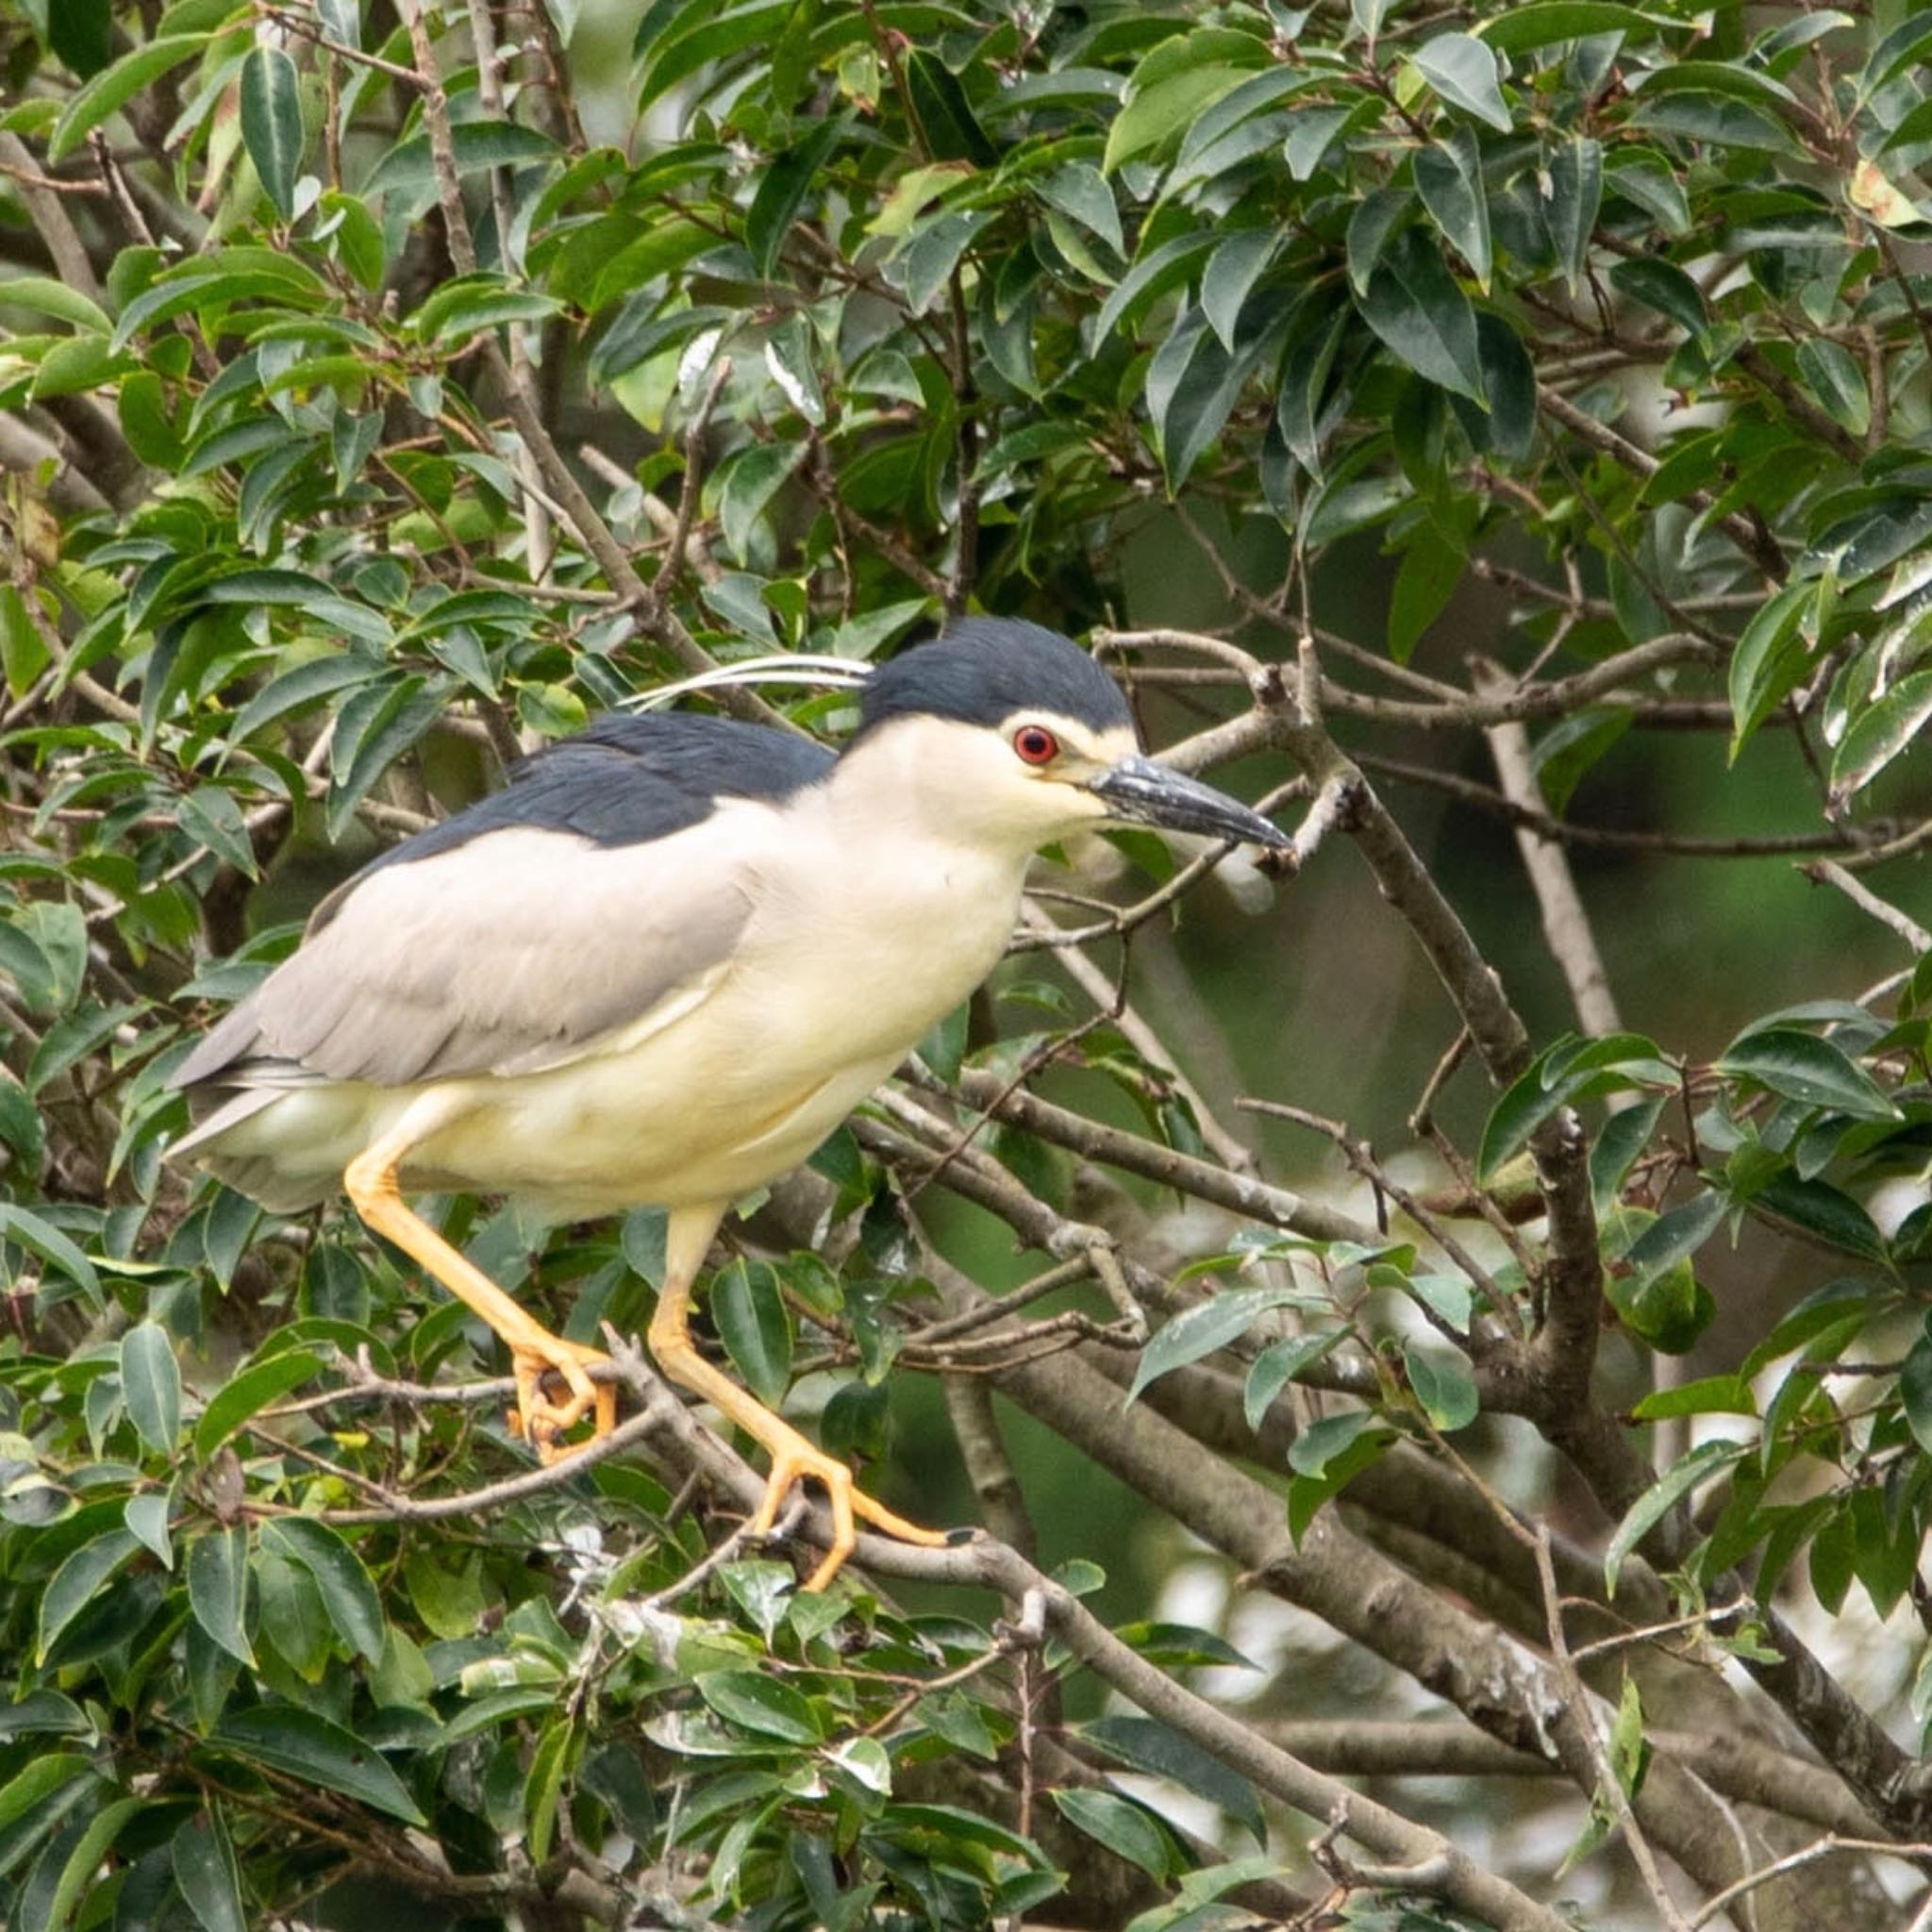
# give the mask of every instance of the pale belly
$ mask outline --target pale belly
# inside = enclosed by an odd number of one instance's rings
[[[646,1204],[667,1208],[727,1203],[800,1164],[903,1059],[903,1051],[802,1074],[798,1070],[774,1070],[774,1077],[744,1077],[748,1069],[721,1069],[708,1052],[694,1076],[677,1040],[662,1039],[629,1053],[579,1062],[552,1074],[490,1083],[473,1108],[426,1140],[403,1168],[404,1183],[504,1192],[572,1219]],[[757,1050],[747,1042],[739,1058],[748,1061]]]
[[[723,1207],[800,1164],[994,966],[1013,927],[1022,872],[1016,862],[974,877],[943,866],[901,872],[889,906],[876,891],[827,906],[774,902],[714,986],[693,990],[622,1037],[546,1072],[387,1089],[356,1083],[300,1087],[277,1097],[211,1146],[209,1164],[259,1199],[294,1204],[334,1191],[346,1162],[402,1127],[415,1140],[398,1169],[405,1191],[504,1192],[558,1220],[641,1207]]]
[[[357,1083],[294,1088],[222,1137],[210,1163],[257,1197],[275,1202],[275,1192],[240,1164],[263,1161],[292,1185],[281,1191],[291,1203],[333,1191],[347,1162],[408,1121],[426,1127],[398,1169],[404,1191],[503,1192],[555,1219],[578,1219],[636,1207],[723,1207],[800,1164],[991,970],[1011,927],[1002,906],[976,930],[925,936],[919,945],[861,944],[809,957],[774,949],[768,971],[750,963],[689,1009],[632,1044],[616,1043],[547,1072],[388,1090]]]

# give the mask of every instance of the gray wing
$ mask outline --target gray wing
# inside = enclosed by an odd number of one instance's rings
[[[639,844],[601,846],[575,834],[533,826],[506,827],[414,861],[372,868],[322,908],[302,946],[216,1026],[172,1077],[175,1087],[300,1084],[305,1076],[393,1086],[447,1078],[529,1074],[560,1065],[691,1008],[721,979],[752,910],[746,884],[765,808],[737,804],[674,836]]]

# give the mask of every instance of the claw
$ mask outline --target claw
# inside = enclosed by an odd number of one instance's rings
[[[608,1433],[615,1424],[616,1391],[613,1384],[593,1382],[585,1369],[608,1360],[600,1350],[545,1335],[541,1342],[533,1341],[512,1347],[512,1365],[517,1392],[516,1431],[530,1442],[542,1465],[551,1465]],[[591,1419],[591,1433],[581,1442],[570,1442],[561,1439],[589,1414]],[[568,1392],[564,1401],[554,1401],[545,1391],[545,1378],[554,1374],[561,1379]]]
[[[800,1480],[813,1479],[825,1489],[833,1520],[833,1537],[825,1556],[801,1587],[808,1594],[823,1591],[857,1546],[856,1519],[895,1539],[925,1547],[947,1548],[950,1538],[908,1522],[858,1490],[851,1469],[778,1423],[784,1438],[768,1443],[773,1452],[773,1463],[765,1492],[747,1527],[754,1537],[769,1534],[788,1495]]]

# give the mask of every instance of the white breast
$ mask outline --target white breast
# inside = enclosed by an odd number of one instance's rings
[[[989,855],[912,825],[866,827],[863,867],[852,864],[849,826],[831,804],[792,817],[784,848],[758,885],[758,911],[724,972],[677,1016],[604,1052],[541,1074],[464,1083],[472,1109],[424,1143],[404,1174],[512,1192],[560,1213],[586,1214],[629,1206],[724,1204],[796,1165],[904,1058],[928,1030],[972,993],[997,962],[1016,922],[1024,855]]]

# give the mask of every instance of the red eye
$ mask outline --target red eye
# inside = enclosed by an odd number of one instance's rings
[[[1024,761],[1038,766],[1049,762],[1058,755],[1060,747],[1055,735],[1040,725],[1024,725],[1015,732],[1012,741],[1014,750]]]

